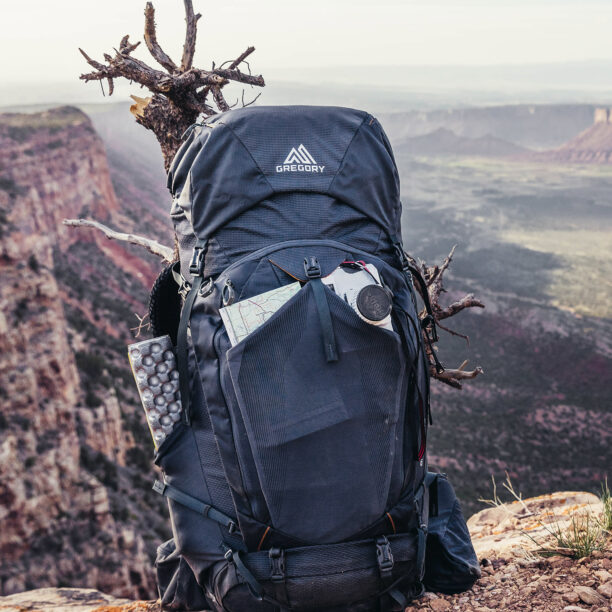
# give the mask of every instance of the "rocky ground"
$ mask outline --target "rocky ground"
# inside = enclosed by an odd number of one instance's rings
[[[564,610],[578,612],[584,610],[599,612],[612,610],[612,547],[605,552],[597,552],[587,558],[577,561],[561,556],[555,556],[548,559],[511,559],[498,558],[482,560],[483,576],[471,590],[461,594],[450,596],[428,593],[407,610],[418,610],[484,612],[492,610],[519,610],[549,612]]]
[[[482,566],[482,577],[469,591],[454,595],[427,593],[407,608],[406,612],[420,610],[476,612],[488,612],[494,610],[511,610],[547,612],[602,612],[612,610],[612,536],[603,532],[597,550],[580,559],[572,559],[566,553],[543,557],[537,550],[553,545],[549,537],[551,528],[567,529],[578,517],[599,517],[603,506],[596,496],[586,493],[561,492],[488,508],[472,516],[468,522],[474,545]],[[118,599],[91,589],[61,589],[40,589],[0,598],[0,612],[52,611],[83,612],[161,612],[158,602]]]

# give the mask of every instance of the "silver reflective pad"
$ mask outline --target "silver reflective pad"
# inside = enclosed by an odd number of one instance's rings
[[[176,359],[170,339],[167,335],[129,345],[128,350],[129,359],[154,443],[155,449],[159,447],[181,417],[181,407],[179,387],[179,375],[176,364]]]

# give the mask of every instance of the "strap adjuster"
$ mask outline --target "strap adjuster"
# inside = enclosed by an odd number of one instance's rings
[[[199,247],[194,247],[189,267],[189,271],[192,276],[202,276],[204,268],[204,262],[205,248]]]
[[[283,582],[285,579],[285,554],[282,549],[274,548],[269,549],[269,556],[271,563],[271,571],[270,578],[273,583]]]
[[[377,561],[381,576],[385,577],[389,576],[394,566],[394,560],[390,544],[386,536],[380,536],[375,540]]]
[[[232,520],[230,520],[227,525],[228,530],[230,534],[232,534],[237,531],[237,527],[236,523]]]
[[[152,489],[159,494],[164,495],[167,487],[166,483],[155,479]]]

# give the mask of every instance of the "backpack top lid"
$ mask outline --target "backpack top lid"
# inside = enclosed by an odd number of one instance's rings
[[[401,204],[399,198],[399,178],[390,144],[379,122],[366,112],[338,107],[296,106],[255,106],[228,111],[212,117],[192,131],[175,156],[168,175],[168,188],[190,221],[198,238],[205,241],[229,221],[263,200],[273,198],[275,194],[293,192],[326,194],[353,207],[378,224],[391,236],[400,235]]]

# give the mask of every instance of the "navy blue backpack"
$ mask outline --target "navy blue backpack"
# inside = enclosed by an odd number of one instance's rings
[[[401,242],[399,178],[390,145],[378,121],[365,112],[343,108],[294,106],[290,107],[251,107],[222,113],[192,127],[171,166],[168,179],[180,261],[175,267],[184,299],[176,336],[183,418],[158,448],[155,461],[164,475],[153,487],[168,498],[174,538],[159,548],[157,564],[160,595],[166,609],[205,609],[240,612],[401,610],[423,591],[429,506],[426,449],[429,402],[429,370],[422,339],[422,325],[434,332],[432,314],[419,321],[412,273]],[[338,268],[357,265],[375,267],[382,287],[390,299],[390,326],[383,327],[366,320],[324,281]],[[294,283],[298,290],[260,326],[238,342],[232,344],[219,310]]]

